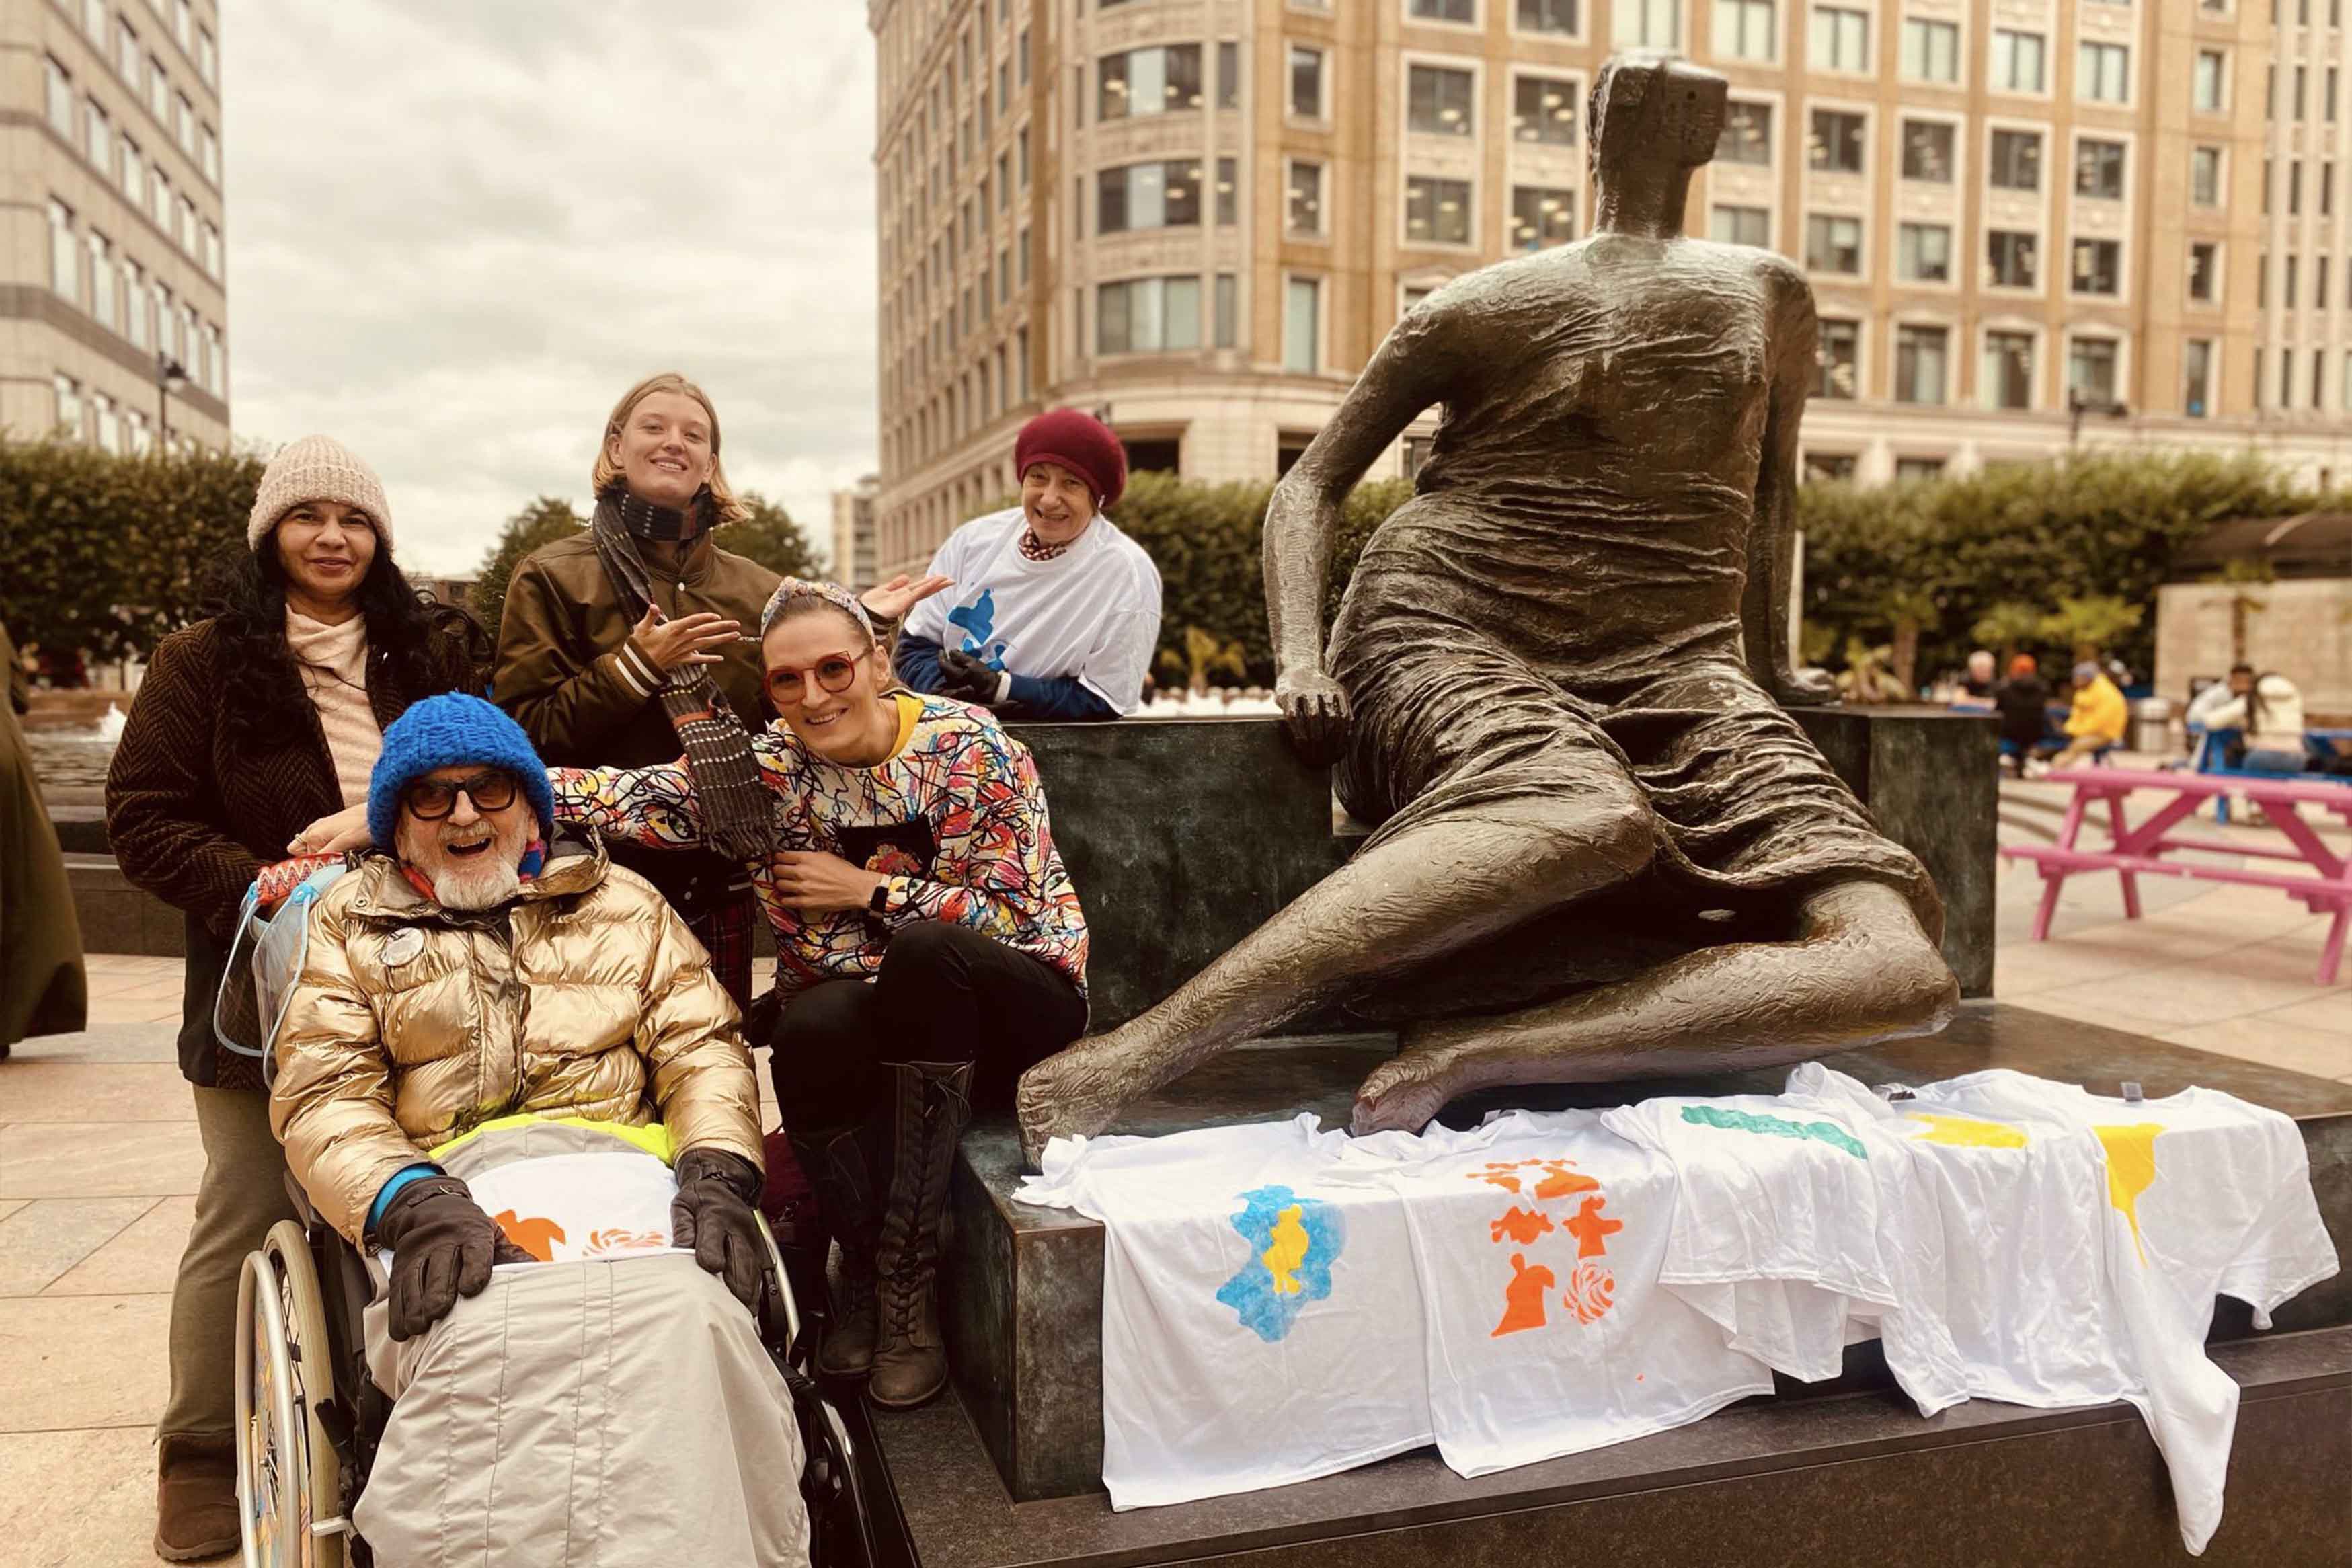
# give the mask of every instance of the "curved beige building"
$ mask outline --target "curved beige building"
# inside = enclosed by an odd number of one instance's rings
[[[1732,80],[1732,121],[1691,195],[1690,232],[1777,248],[1808,265],[1823,318],[1823,368],[1804,430],[1809,468],[1872,481],[2046,456],[2076,441],[2258,447],[2318,481],[2352,480],[2352,277],[2340,226],[2352,219],[2352,39],[2340,0],[868,0],[877,48],[882,361],[878,570],[916,566],[956,524],[1012,490],[1011,433],[1039,406],[1076,404],[1108,417],[1138,462],[1211,481],[1272,477],[1314,436],[1381,338],[1420,293],[1472,267],[1586,233],[1585,97],[1599,64],[1619,47],[1673,48],[1721,70]],[[1374,472],[1411,473],[1422,437],[1407,437]]]

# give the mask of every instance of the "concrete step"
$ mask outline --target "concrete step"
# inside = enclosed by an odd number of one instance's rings
[[[1005,1495],[973,1425],[952,1399],[907,1415],[874,1414],[871,1426],[912,1560],[926,1568],[1127,1568],[1247,1559],[1252,1568],[1522,1568],[1530,1563],[1606,1563],[1612,1568],[1816,1568],[1824,1563],[1901,1563],[1907,1568],[1980,1568],[2000,1563],[2071,1568],[2199,1563],[2216,1568],[2342,1568],[2352,1546],[2352,1328],[2327,1328],[2221,1346],[2214,1357],[2242,1388],[2224,1519],[2205,1556],[2191,1560],[2181,1544],[2164,1468],[2137,1412],[2124,1405],[2052,1412],[1975,1400],[1925,1420],[1902,1398],[1884,1392],[1744,1403],[1689,1426],[1590,1453],[1464,1480],[1425,1449],[1325,1479],[1198,1503],[1114,1513],[1102,1493],[1016,1504]]]

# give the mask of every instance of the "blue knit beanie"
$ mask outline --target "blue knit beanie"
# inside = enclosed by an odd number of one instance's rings
[[[412,781],[441,767],[471,764],[495,765],[511,773],[540,819],[541,838],[552,838],[554,806],[545,766],[524,731],[504,710],[479,698],[457,692],[429,697],[410,706],[383,734],[381,750],[370,780],[368,823],[376,847],[389,851],[395,844],[402,793]]]

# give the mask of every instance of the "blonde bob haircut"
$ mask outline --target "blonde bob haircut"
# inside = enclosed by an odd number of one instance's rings
[[[608,416],[592,469],[593,492],[599,495],[624,479],[622,468],[612,457],[612,447],[635,407],[650,395],[664,392],[684,395],[699,405],[709,423],[712,463],[708,483],[719,525],[741,521],[750,515],[747,508],[734,497],[725,477],[721,457],[720,424],[709,396],[699,386],[674,371],[647,376],[624,395]]]

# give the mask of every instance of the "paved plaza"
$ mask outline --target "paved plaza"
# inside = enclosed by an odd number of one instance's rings
[[[165,1333],[173,1271],[188,1226],[203,1160],[187,1093],[173,1061],[182,972],[177,960],[97,955],[90,958],[91,1029],[81,1036],[24,1042],[0,1068],[0,1568],[140,1568],[153,1563],[151,1424],[165,1397]],[[2326,922],[2275,891],[2144,878],[2144,920],[2126,922],[2113,876],[2070,880],[2047,943],[2027,939],[2040,883],[2030,868],[2002,864],[1996,989],[2000,999],[2052,1015],[2053,1031],[2075,1018],[2352,1083],[2352,980],[2325,991],[2313,981]],[[2064,793],[2046,784],[2007,784],[2000,803],[2003,842],[2047,841],[2055,833]],[[2259,845],[2268,830],[2239,826],[2215,832]]]

